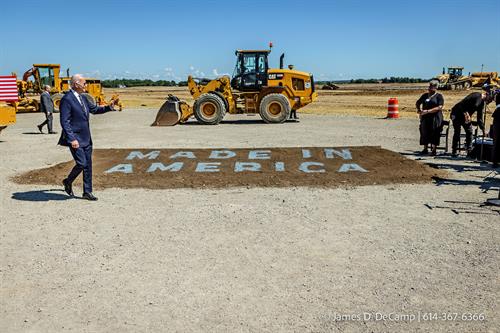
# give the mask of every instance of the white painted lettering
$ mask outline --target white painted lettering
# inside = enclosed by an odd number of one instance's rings
[[[216,150],[212,151],[209,157],[211,159],[228,159],[233,157],[236,156],[236,153],[232,151],[228,150]]]
[[[189,151],[182,151],[175,153],[176,154],[170,156],[171,159],[180,158],[185,158],[196,159],[196,158],[193,152]]]
[[[236,162],[234,168],[234,170],[235,172],[252,171],[256,172],[261,170],[261,166],[260,163],[252,162]]]
[[[152,151],[146,154],[141,153],[143,152],[137,151],[134,151],[130,152],[126,159],[127,160],[131,160],[135,158],[142,159],[146,158],[147,157],[149,159],[155,159],[160,155],[160,151]]]
[[[338,172],[344,172],[355,171],[364,172],[368,172],[368,171],[364,169],[357,164],[344,164],[339,168]]]
[[[318,172],[321,173],[325,172],[324,165],[323,163],[317,162],[304,162],[299,166],[299,170],[306,173],[314,173]],[[311,167],[318,167],[320,168],[311,169]]]
[[[175,162],[165,166],[163,163],[152,163],[150,167],[149,167],[147,171],[148,173],[153,172],[157,171],[155,170],[166,171],[176,172],[180,170],[181,170],[184,164],[183,162]]]
[[[133,172],[133,169],[132,164],[119,164],[105,171],[105,173],[113,173],[117,172],[124,173],[128,174]]]
[[[218,172],[220,171],[219,167],[221,163],[219,162],[207,162],[209,163],[203,162],[199,162],[197,165],[195,172]]]
[[[302,149],[302,156],[304,159],[307,158],[311,158],[312,156],[311,151],[308,149]]]
[[[334,150],[336,149],[325,148],[324,151],[325,157],[328,159],[333,159],[334,157],[334,155],[336,155],[346,160],[351,160],[352,158],[352,156],[349,150],[350,149],[342,149],[342,151]]]
[[[285,166],[284,162],[275,162],[275,169],[277,172],[281,172],[285,171]]]
[[[271,151],[269,150],[251,150],[253,151],[249,151],[248,158],[249,159],[260,159],[262,160],[271,158]]]

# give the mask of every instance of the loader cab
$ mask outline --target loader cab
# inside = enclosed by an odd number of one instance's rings
[[[261,87],[267,85],[268,59],[269,50],[237,50],[235,53],[237,57],[237,61],[231,82],[231,88],[242,91],[259,91]]]
[[[55,89],[57,90],[60,83],[59,73],[60,69],[60,65],[52,64],[34,64],[32,68],[35,68],[34,76],[35,78],[35,82],[39,87],[40,90],[43,90],[43,85],[49,85],[53,90]]]

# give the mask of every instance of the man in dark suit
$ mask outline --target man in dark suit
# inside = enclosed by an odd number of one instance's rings
[[[41,111],[45,114],[46,120],[41,124],[37,126],[40,132],[43,133],[43,126],[47,125],[49,135],[50,134],[57,134],[53,130],[53,120],[54,104],[52,99],[50,95],[50,91],[51,87],[49,85],[45,85],[42,93],[40,97],[41,107]]]
[[[67,194],[73,197],[72,184],[83,170],[83,198],[94,201],[98,199],[92,193],[92,142],[89,124],[89,114],[99,114],[114,110],[113,108],[114,104],[104,107],[90,104],[85,97],[80,94],[85,93],[86,81],[80,74],[75,74],[71,79],[71,90],[65,94],[60,103],[60,121],[62,129],[62,133],[58,143],[64,146],[68,146],[74,159],[76,164],[63,182],[64,188]]]

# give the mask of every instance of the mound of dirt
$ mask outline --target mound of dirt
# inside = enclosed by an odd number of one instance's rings
[[[397,153],[377,147],[315,147],[293,148],[218,149],[96,149],[93,156],[94,187],[99,188],[144,188],[157,189],[180,188],[219,188],[240,186],[257,187],[283,187],[296,186],[329,187],[400,183],[417,183],[430,182],[433,176],[443,176],[442,172],[404,157]],[[60,185],[74,164],[73,160],[46,168],[34,170],[15,177],[14,181],[23,184],[35,184]]]

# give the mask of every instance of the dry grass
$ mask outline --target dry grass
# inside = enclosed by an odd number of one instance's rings
[[[318,90],[318,100],[298,111],[306,114],[351,115],[377,117],[385,117],[387,113],[387,103],[389,98],[397,97],[399,101],[400,118],[417,118],[415,110],[415,102],[426,90],[426,84],[341,84],[339,90],[332,91],[324,90]],[[164,102],[168,94],[173,94],[192,105],[193,101],[187,87],[135,87],[119,89],[105,89],[105,94],[109,96],[117,92],[127,108],[149,108],[158,109]],[[449,118],[449,110],[456,103],[472,91],[441,91],[445,100],[445,119]],[[491,114],[492,108],[488,114],[487,124],[491,124]]]

